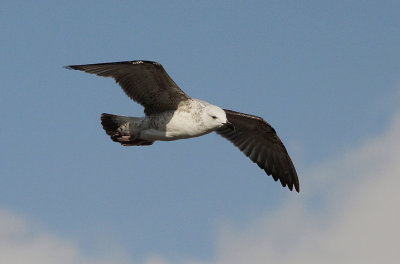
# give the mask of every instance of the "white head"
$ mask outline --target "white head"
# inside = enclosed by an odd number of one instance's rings
[[[211,129],[215,129],[225,125],[233,129],[233,126],[227,119],[225,111],[219,107],[214,105],[207,105],[204,110],[204,121],[207,127]]]

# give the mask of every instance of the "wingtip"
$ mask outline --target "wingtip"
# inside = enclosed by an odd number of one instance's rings
[[[282,187],[289,187],[287,188],[291,191],[293,191],[293,189],[297,192],[299,193],[300,189],[299,185],[295,183],[288,183],[284,181],[283,182],[281,178],[280,180]]]
[[[75,69],[73,65],[69,65],[67,66],[63,66],[63,68],[70,70],[75,70],[76,68]]]
[[[71,65],[63,66],[63,68],[71,70],[82,70],[81,66],[97,66],[109,64],[130,64],[135,65],[146,64],[150,64],[162,67],[162,66],[159,62],[147,60],[133,60],[129,61],[122,61],[116,62],[98,63],[93,64],[77,65]]]
[[[291,186],[290,184],[290,189],[292,192],[293,189],[293,185],[295,190],[298,194],[300,191],[300,187],[298,182],[293,183]]]
[[[299,183],[297,176],[297,174],[295,174],[288,178],[286,177],[276,177],[279,179],[282,186],[283,187],[289,187],[287,188],[291,191],[293,191],[293,189],[298,193],[300,192],[300,188]]]
[[[298,180],[290,184],[288,184],[288,186],[291,192],[292,191],[293,191],[294,188],[297,193],[301,192],[300,191],[300,188]]]
[[[294,180],[295,180],[293,184],[295,188],[295,189],[299,194],[300,190],[300,185],[299,180],[296,172],[295,176]]]

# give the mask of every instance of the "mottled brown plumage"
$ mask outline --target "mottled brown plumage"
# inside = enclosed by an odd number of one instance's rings
[[[299,180],[294,166],[285,147],[273,128],[265,121],[259,117],[220,108],[197,99],[192,99],[183,92],[169,76],[162,66],[158,62],[144,61],[125,61],[120,62],[80,65],[67,66],[68,69],[80,70],[101,76],[114,78],[130,98],[144,106],[146,117],[142,118],[103,114],[101,118],[103,127],[112,140],[120,143],[125,146],[143,146],[150,145],[157,140],[173,140],[200,136],[210,132],[215,131],[230,141],[236,146],[247,156],[276,181],[279,179],[282,185],[299,192]]]

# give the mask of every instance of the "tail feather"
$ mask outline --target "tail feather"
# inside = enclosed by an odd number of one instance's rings
[[[137,146],[151,145],[155,142],[141,139],[136,137],[130,133],[129,128],[129,124],[139,118],[132,117],[122,116],[103,113],[101,116],[101,123],[107,135],[109,135],[114,142],[118,142],[124,146]]]
[[[118,128],[120,126],[120,122],[115,118],[119,116],[117,116],[105,113],[104,112],[101,116],[101,123],[107,135],[111,135],[115,133],[115,132]]]

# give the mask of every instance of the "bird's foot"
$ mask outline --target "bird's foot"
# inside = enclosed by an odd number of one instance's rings
[[[134,135],[132,135],[129,129],[130,124],[128,122],[118,127],[118,129],[111,135],[111,139],[116,142],[124,143],[133,141],[137,137]]]

